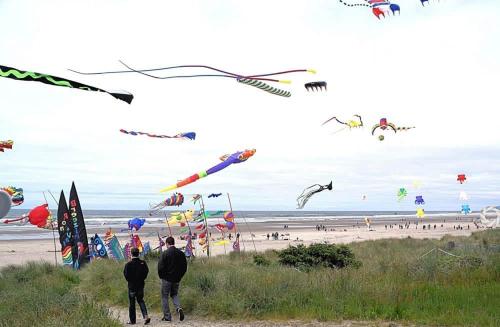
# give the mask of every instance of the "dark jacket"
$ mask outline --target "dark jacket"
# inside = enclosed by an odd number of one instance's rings
[[[132,290],[136,290],[143,289],[145,284],[144,282],[148,275],[149,270],[146,262],[138,258],[134,258],[126,264],[123,273],[125,278],[128,282],[128,287]]]
[[[162,253],[158,262],[158,274],[160,278],[168,281],[174,283],[179,283],[187,270],[187,261],[184,253],[180,250],[173,246],[172,246]]]

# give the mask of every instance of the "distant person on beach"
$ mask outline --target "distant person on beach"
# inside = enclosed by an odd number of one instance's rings
[[[175,241],[173,237],[168,237],[165,241],[167,248],[167,250],[162,253],[158,262],[158,274],[161,280],[161,290],[163,315],[162,321],[172,321],[172,317],[169,306],[168,299],[169,295],[171,297],[179,317],[180,322],[184,320],[184,313],[181,307],[179,297],[178,295],[180,282],[187,270],[187,261],[184,253],[175,247]]]
[[[139,258],[139,249],[134,247],[131,250],[132,259],[125,265],[123,274],[128,283],[129,309],[129,320],[128,324],[136,324],[136,313],[135,300],[138,303],[142,314],[145,320],[144,325],[149,324],[151,320],[148,316],[147,309],[144,300],[144,291],[145,279],[147,278],[149,270],[146,262]]]

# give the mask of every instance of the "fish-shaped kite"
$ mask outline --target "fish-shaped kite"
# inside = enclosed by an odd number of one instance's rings
[[[122,129],[119,131],[125,134],[136,136],[139,135],[145,135],[149,137],[156,138],[169,138],[184,139],[195,140],[196,136],[196,133],[192,132],[180,133],[173,136],[152,134],[144,132],[129,131]]]

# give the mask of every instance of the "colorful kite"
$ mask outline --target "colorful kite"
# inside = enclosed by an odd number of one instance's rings
[[[401,201],[405,199],[408,194],[407,190],[404,188],[400,188],[398,191],[397,195],[398,199],[398,201]]]
[[[305,205],[312,196],[317,193],[321,192],[325,190],[330,190],[330,192],[333,188],[332,184],[332,180],[330,183],[325,185],[315,184],[310,186],[303,190],[301,194],[297,199],[297,209],[303,209]]]
[[[418,205],[424,205],[425,203],[425,202],[422,195],[418,195],[417,197],[416,195],[415,204]]]
[[[131,219],[128,222],[128,229],[131,231],[138,231],[142,228],[145,223],[146,219],[142,218],[136,218],[138,217]]]
[[[119,131],[125,134],[136,136],[139,135],[145,135],[149,137],[156,138],[174,138],[178,139],[195,140],[196,135],[197,134],[193,132],[181,133],[173,136],[163,135],[158,135],[142,132],[129,131],[122,129]]]
[[[391,13],[394,15],[397,13],[400,14],[400,6],[396,4],[391,3],[390,1],[382,0],[364,0],[364,2],[351,3],[344,0],[339,0],[339,2],[347,6],[352,7],[359,6],[372,8],[372,12],[379,20],[382,15],[385,19],[385,15]],[[426,0],[420,0],[423,1],[428,1]]]
[[[388,123],[386,118],[381,118],[378,124],[377,124],[372,127],[372,135],[374,135],[375,131],[378,129],[384,131],[390,128],[395,134],[398,131],[404,131],[415,128],[416,127],[397,127],[392,123]],[[383,136],[385,135],[379,135],[378,140],[383,141],[385,137]]]
[[[127,92],[109,92],[102,89],[87,85],[81,83],[66,79],[55,76],[33,72],[27,71],[18,70],[18,69],[0,65],[0,77],[3,77],[17,80],[28,81],[35,81],[50,85],[73,88],[89,91],[102,92],[107,93],[117,99],[121,100],[130,104],[133,99],[133,95]]]
[[[282,80],[267,78],[265,77],[300,72],[304,72],[315,73],[315,71],[311,69],[297,69],[264,74],[248,75],[236,74],[216,68],[204,65],[182,65],[150,69],[142,69],[140,70],[132,68],[120,60],[120,63],[130,70],[122,71],[114,71],[90,73],[85,73],[72,70],[73,72],[86,75],[111,74],[135,72],[152,78],[159,79],[191,78],[202,77],[220,77],[236,79],[238,82],[256,87],[272,94],[287,97],[291,96],[290,92],[275,88],[261,81],[284,83],[290,83],[290,80]],[[163,76],[161,77],[149,74],[149,72],[177,69],[186,69],[188,68],[197,68],[206,69],[218,72],[220,74],[205,74],[183,75],[177,75]]]
[[[6,191],[0,190],[0,219],[4,218],[9,212],[11,208],[12,204],[11,197]]]
[[[224,169],[233,164],[244,162],[255,154],[256,150],[252,149],[234,153],[230,155],[226,155],[221,157],[222,163],[219,164],[207,170],[193,175],[177,183],[160,190],[162,193],[170,191],[184,186],[192,183],[200,179]]]
[[[336,117],[335,116],[329,119],[322,124],[323,125],[333,120],[334,120],[343,125],[344,125],[350,129],[352,128],[356,128],[363,127],[363,124],[361,116],[356,114],[355,116],[354,114],[355,119],[351,120],[349,120],[346,122],[340,120]]]
[[[150,215],[159,211],[169,206],[181,206],[184,202],[184,195],[180,193],[175,193],[170,196],[170,197],[163,201],[159,203],[155,204],[150,204]]]
[[[97,233],[92,239],[91,237],[91,241],[93,248],[93,257],[96,258],[106,258],[108,257],[106,248],[104,243]]]
[[[471,210],[469,205],[467,204],[463,204],[461,207],[461,213],[465,215],[469,214],[470,212],[471,214]]]
[[[462,184],[466,181],[466,175],[464,174],[458,174],[457,177],[457,181],[461,182],[459,183]]]
[[[424,218],[425,216],[425,210],[422,208],[417,208],[416,215],[419,218]]]
[[[325,81],[318,81],[314,82],[310,82],[305,84],[304,85],[307,91],[312,91],[310,90],[318,91],[318,90],[322,91],[323,89],[327,90],[327,82]]]
[[[44,204],[34,208],[27,214],[22,215],[21,217],[9,220],[5,220],[4,223],[21,222],[19,223],[24,224],[29,223],[38,227],[39,228],[52,229],[52,224],[51,213],[48,209],[48,204]]]
[[[218,197],[222,195],[222,193],[213,193],[209,195],[208,194],[208,198],[214,198]]]
[[[7,149],[12,149],[13,145],[13,141],[12,140],[9,140],[5,141],[0,141],[0,152],[4,152],[6,148]]]
[[[112,232],[109,228],[104,237],[104,241],[108,251],[109,256],[116,260],[124,260],[125,258],[124,252],[116,236]]]
[[[18,188],[11,186],[7,186],[9,187],[0,188],[0,190],[2,190],[8,193],[11,197],[12,206],[17,206],[21,205],[24,201],[23,190],[22,188]]]

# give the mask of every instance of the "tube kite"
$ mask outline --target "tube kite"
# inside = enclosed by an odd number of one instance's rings
[[[133,95],[127,92],[109,92],[102,89],[91,86],[74,81],[58,77],[40,73],[28,71],[24,71],[14,68],[0,65],[0,77],[3,77],[17,80],[28,81],[35,81],[50,85],[73,88],[89,91],[102,92],[109,94],[115,98],[121,100],[130,104],[133,99]]]
[[[261,81],[253,79],[245,78],[241,78],[237,79],[238,82],[244,84],[258,88],[272,94],[284,97],[291,97],[291,92],[287,91],[273,87]]]
[[[312,196],[317,193],[321,192],[325,190],[330,190],[330,192],[333,188],[332,184],[332,180],[330,183],[325,185],[315,184],[310,186],[303,190],[301,194],[297,199],[297,209],[303,209],[305,205]]]
[[[0,152],[4,152],[6,148],[7,149],[11,150],[14,142],[12,140],[9,140],[5,141],[0,141]]]
[[[170,197],[163,201],[157,204],[150,204],[150,215],[159,211],[163,209],[168,206],[181,206],[184,202],[184,195],[180,193],[175,193],[170,196]]]
[[[136,136],[139,135],[145,135],[149,137],[156,138],[171,138],[182,139],[195,140],[196,136],[196,133],[192,132],[182,133],[172,136],[164,135],[157,135],[143,132],[129,131],[122,129],[119,131],[125,134]]]
[[[372,12],[379,20],[382,15],[385,19],[385,14],[392,13],[394,16],[396,13],[400,14],[400,6],[396,4],[391,3],[390,1],[382,0],[364,0],[364,2],[350,3],[344,0],[340,0],[338,1],[346,6],[353,7],[357,6],[368,7],[372,8]],[[426,0],[420,0],[423,1],[428,1]]]
[[[226,168],[232,164],[237,164],[245,161],[254,155],[257,150],[253,149],[233,153],[230,155],[226,155],[220,158],[222,161],[221,163],[207,170],[193,175],[181,181],[167,187],[159,191],[162,193],[170,191],[184,186],[192,183],[200,179],[217,172],[222,170]]]

